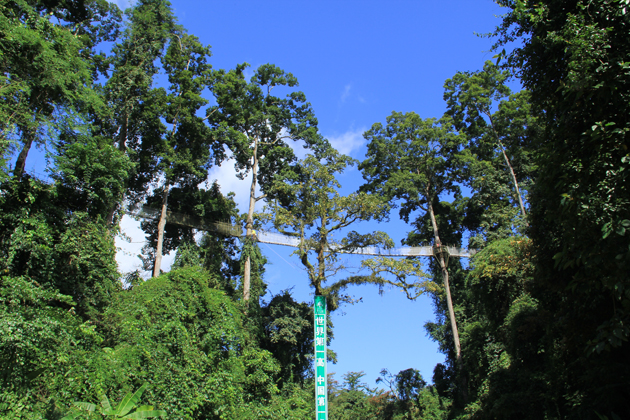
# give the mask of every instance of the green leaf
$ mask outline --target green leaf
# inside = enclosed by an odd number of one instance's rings
[[[84,410],[91,412],[94,412],[96,409],[96,405],[91,403],[83,402],[75,402],[72,404],[81,409]]]
[[[147,384],[145,382],[133,395],[129,393],[125,396],[116,409],[116,415],[120,416],[124,416],[132,410],[139,401],[142,394],[147,388]]]
[[[110,402],[107,396],[104,394],[101,399],[101,405],[105,411],[111,411],[112,409]]]
[[[140,419],[144,418],[161,417],[166,416],[166,412],[162,410],[152,410],[150,411],[137,411],[128,415],[123,418],[128,419]]]
[[[69,413],[64,417],[60,420],[73,420],[79,417],[83,414],[79,411],[73,411]]]

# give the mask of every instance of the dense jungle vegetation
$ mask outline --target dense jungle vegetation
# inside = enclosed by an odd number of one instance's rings
[[[447,358],[435,368],[431,386],[415,369],[381,373],[382,391],[362,383],[363,372],[347,372],[342,383],[329,382],[330,419],[630,419],[630,40],[630,2],[626,0],[497,0],[508,12],[492,36],[497,57],[476,72],[457,73],[443,84],[447,113],[435,120],[395,111],[365,133],[369,154],[359,165],[366,183],[355,194],[340,196],[335,175],[356,162],[332,149],[317,129],[316,116],[293,75],[273,65],[263,65],[246,81],[244,64],[227,71],[210,67],[210,48],[179,25],[167,0],[140,0],[125,14],[106,0],[7,0],[0,3],[0,151],[0,418],[7,419],[99,418],[102,400],[105,417],[201,419],[305,419],[314,417],[312,307],[284,292],[263,303],[265,262],[255,240],[255,229],[264,222],[302,239],[301,258],[314,291],[327,297],[330,311],[344,304],[346,287],[365,282],[402,288],[411,297],[428,292],[435,302],[436,320],[425,327]],[[339,229],[348,235],[340,244],[347,250],[374,244],[392,245],[384,233],[347,233],[355,220],[382,220],[395,210],[411,227],[405,244],[457,245],[481,250],[467,267],[439,252],[424,276],[419,259],[367,261],[368,274],[332,281],[327,273],[336,267],[328,238]],[[114,240],[127,207],[141,202],[161,211],[159,219],[142,222],[148,239],[144,257],[152,278],[117,271]],[[240,216],[232,199],[216,185],[203,189],[208,169],[229,155],[236,159],[241,175],[253,181],[248,214]],[[166,210],[245,227],[245,239],[211,231],[195,242],[193,228],[168,223]],[[49,177],[41,180],[24,170],[30,151],[39,143],[50,151]],[[171,272],[160,272],[162,253],[178,250]],[[300,141],[312,155],[300,162],[293,153],[292,141]],[[271,213],[256,215],[253,204],[263,198],[274,205]],[[513,77],[524,89],[513,93],[506,83]],[[282,86],[287,96],[272,97],[270,87]],[[115,404],[137,391],[136,398],[126,398],[117,415]],[[264,196],[253,196],[257,184]],[[106,43],[108,54],[96,53]]]

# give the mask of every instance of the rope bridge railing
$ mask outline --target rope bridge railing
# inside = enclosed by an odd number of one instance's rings
[[[211,222],[199,217],[175,212],[167,211],[167,223],[194,228],[199,230],[213,232],[228,236],[242,237],[246,234],[243,229],[230,223],[221,221]],[[429,256],[435,255],[433,246],[388,248],[372,246],[355,249],[347,253],[363,255],[396,257]],[[255,230],[255,237],[258,242],[269,244],[293,247],[297,248],[300,244],[300,238],[276,232],[265,230]],[[159,209],[143,206],[139,208],[129,208],[128,213],[137,217],[158,220],[161,213]],[[447,252],[451,257],[470,258],[477,251],[453,246],[441,246],[441,252]]]
[[[215,221],[211,222],[200,217],[169,211],[167,209],[167,222],[173,224],[193,228],[204,231],[209,231],[225,235],[238,237],[243,236],[243,229],[240,227],[227,222]],[[162,210],[145,206],[138,208],[128,208],[127,213],[137,217],[148,219],[158,220]]]
[[[167,219],[168,223],[194,228],[203,231],[209,231],[228,236],[239,237],[244,236],[244,230],[240,227],[227,222],[215,221],[211,222],[203,218],[177,212],[167,211]],[[399,257],[422,256],[431,256],[435,255],[433,246],[386,248],[371,246],[356,249],[348,253],[364,255]],[[264,230],[258,230],[255,235],[258,242],[262,243],[295,247],[299,247],[300,241],[298,237],[287,235],[281,233]],[[146,206],[127,208],[128,214],[142,218],[158,220],[162,210]],[[469,258],[477,252],[476,250],[450,246],[441,246],[441,252],[447,251],[448,256],[464,258]],[[41,174],[26,171],[29,175],[48,183]]]

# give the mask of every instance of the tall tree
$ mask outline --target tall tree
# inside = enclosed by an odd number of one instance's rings
[[[159,64],[169,40],[179,29],[169,3],[165,0],[141,0],[127,11],[128,21],[121,41],[113,46],[110,62],[111,75],[100,91],[107,104],[107,112],[93,115],[92,124],[97,128],[95,134],[109,138],[112,143],[135,164],[134,169],[125,180],[127,191],[126,199],[136,203],[146,192],[149,183],[155,177],[159,160],[159,145],[164,128],[161,122],[163,99],[159,89],[155,87],[155,78],[160,70]],[[112,205],[109,222],[113,222],[114,215],[119,205],[117,201]]]
[[[246,221],[246,237],[252,239],[254,234],[253,228],[255,204],[264,198],[271,198],[271,179],[282,177],[288,180],[295,179],[296,174],[294,165],[297,159],[290,143],[300,141],[302,146],[318,153],[325,149],[327,143],[317,131],[317,121],[312,110],[303,93],[292,89],[298,86],[297,79],[292,75],[271,64],[262,65],[257,69],[249,82],[245,80],[244,72],[248,65],[244,64],[228,72],[221,70],[213,73],[212,91],[216,99],[217,105],[208,109],[207,117],[211,125],[223,138],[234,158],[238,177],[242,180],[251,172],[249,203]],[[250,298],[250,283],[251,261],[248,257],[245,261],[243,284],[243,299],[247,302]],[[274,89],[290,92],[283,97],[271,95]],[[262,195],[256,196],[257,186],[262,191]]]
[[[162,61],[170,84],[168,92],[162,90],[161,96],[164,112],[163,116],[169,128],[164,131],[159,143],[159,161],[157,165],[161,179],[161,212],[157,230],[157,238],[153,271],[153,277],[159,275],[161,266],[164,230],[166,223],[168,198],[170,189],[175,186],[196,186],[206,179],[208,169],[213,161],[220,162],[223,157],[223,147],[215,141],[203,118],[198,115],[202,107],[209,102],[200,95],[208,85],[211,70],[206,58],[210,56],[209,47],[204,46],[193,36],[182,31],[172,36],[167,52]]]
[[[506,82],[511,74],[507,71],[501,71],[499,67],[488,61],[481,72],[459,72],[445,83],[444,98],[447,102],[447,112],[453,119],[456,129],[465,133],[468,137],[470,142],[467,148],[469,159],[463,181],[472,188],[476,195],[473,199],[474,205],[484,209],[482,216],[487,228],[492,228],[496,231],[512,231],[514,228],[508,215],[510,207],[519,207],[522,217],[522,224],[527,225],[527,212],[525,206],[525,192],[530,186],[534,168],[532,160],[531,144],[538,133],[538,125],[528,101],[529,94],[526,90],[513,95]]]
[[[390,200],[398,200],[400,207],[400,216],[408,223],[411,212],[422,210],[428,214],[432,227],[434,251],[441,270],[447,300],[449,317],[457,356],[458,365],[461,365],[461,349],[449,283],[449,275],[447,267],[448,254],[443,246],[438,229],[434,205],[439,196],[449,193],[459,195],[460,191],[456,181],[456,171],[458,163],[458,154],[465,141],[465,135],[455,133],[451,120],[445,116],[441,120],[429,119],[423,120],[415,112],[405,113],[393,112],[387,119],[387,126],[377,123],[363,135],[369,141],[367,159],[360,164],[366,183],[361,189],[382,195]]]
[[[96,1],[83,2],[81,8],[65,2],[30,2],[19,0],[3,3],[0,7],[0,24],[2,53],[0,60],[2,91],[0,113],[2,121],[0,128],[2,139],[18,138],[21,143],[13,172],[16,179],[22,176],[29,151],[34,143],[44,143],[47,138],[47,125],[55,123],[55,114],[73,114],[81,104],[96,108],[102,108],[101,101],[91,88],[94,80],[102,68],[102,57],[95,54],[92,48],[101,41],[112,41],[117,36],[120,13],[117,7],[106,2]],[[53,17],[58,18],[57,23],[53,23]]]
[[[279,230],[300,238],[300,243],[296,253],[307,270],[309,281],[316,295],[326,296],[329,310],[333,311],[339,307],[339,302],[351,299],[339,293],[350,285],[373,282],[373,278],[366,276],[352,276],[339,280],[333,280],[332,277],[346,268],[339,260],[340,254],[351,252],[363,247],[378,245],[393,246],[391,239],[383,232],[360,234],[355,231],[347,232],[353,224],[360,221],[381,220],[387,216],[388,206],[380,197],[363,192],[342,196],[338,191],[340,185],[336,178],[336,174],[343,172],[347,167],[354,164],[354,160],[348,156],[342,155],[330,148],[323,161],[312,155],[307,155],[302,165],[302,173],[298,181],[289,185],[281,177],[274,182],[274,192],[294,198],[287,207],[278,203],[273,210],[275,218],[274,223]]]

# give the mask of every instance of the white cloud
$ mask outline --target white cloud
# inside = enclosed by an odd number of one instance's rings
[[[233,158],[223,162],[221,166],[216,166],[211,169],[208,175],[208,181],[211,183],[216,179],[221,188],[222,195],[226,195],[230,192],[235,192],[235,201],[238,207],[240,213],[246,213],[249,207],[249,198],[251,183],[251,172],[243,181],[237,177]],[[263,201],[256,202],[255,211],[261,211],[263,207]],[[256,196],[262,195],[258,186],[256,188]]]
[[[298,159],[303,160],[306,156],[308,154],[312,151],[308,150],[310,149],[304,148],[305,142],[301,140],[294,141],[292,140],[288,140],[287,142],[288,144],[292,149],[295,155]]]
[[[149,278],[152,272],[143,270],[142,262],[138,256],[142,253],[142,248],[145,244],[146,237],[140,226],[141,222],[126,214],[122,219],[120,224],[121,234],[116,237],[115,242],[117,249],[116,260],[118,264],[119,272],[123,274],[132,272],[138,270],[143,278]],[[162,263],[162,270],[169,271],[175,256],[175,251],[163,256]]]
[[[110,2],[115,4],[123,11],[132,6],[135,2],[135,0],[109,0]]]
[[[140,222],[129,216],[123,216],[120,226],[122,234],[131,240],[125,240],[121,234],[116,239],[117,252],[116,259],[121,273],[127,273],[140,270],[143,277],[147,278],[152,274],[148,271],[142,271],[142,262],[138,257],[145,242],[145,234],[140,227]],[[249,204],[249,194],[251,182],[251,173],[243,180],[237,178],[233,159],[228,159],[220,166],[213,167],[207,176],[210,184],[216,179],[221,188],[221,192],[226,195],[230,192],[235,192],[235,201],[241,214],[246,212]],[[329,136],[328,139],[333,147],[343,154],[351,155],[356,152],[365,144],[362,134],[366,129],[351,129],[346,132],[336,136]],[[303,142],[297,142],[289,141],[288,143],[293,149],[297,157],[303,159],[309,150],[303,148]],[[162,270],[169,271],[175,256],[175,251],[163,256],[162,265]],[[264,199],[256,203],[256,211],[263,211]],[[257,186],[256,196],[261,195],[260,190]]]
[[[355,157],[353,153],[357,152],[365,144],[365,140],[363,137],[363,132],[367,130],[363,128],[356,129],[351,129],[339,135],[327,137],[332,146],[340,152],[340,153]]]
[[[343,104],[346,101],[350,94],[351,86],[352,88],[351,84],[349,84],[344,87],[344,91],[342,92],[340,100]]]

